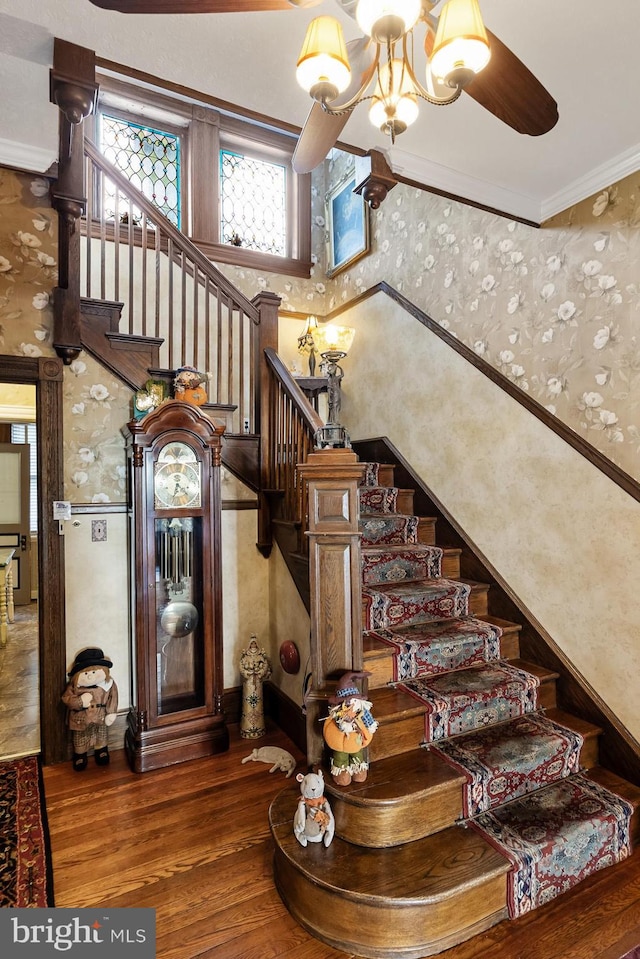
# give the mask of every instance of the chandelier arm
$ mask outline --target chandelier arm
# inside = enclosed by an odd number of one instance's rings
[[[414,92],[423,99],[436,106],[444,106],[449,105],[457,100],[460,96],[462,92],[462,88],[458,86],[451,88],[451,96],[446,99],[439,99],[430,94],[428,90],[422,85],[416,76],[409,58],[407,48],[407,33],[403,38],[403,48],[404,68],[414,86]]]
[[[331,115],[339,116],[351,112],[361,101],[372,98],[364,95],[372,80],[378,68],[380,56],[380,45],[376,42],[376,51],[374,59],[370,67],[367,71],[360,87],[353,97],[336,107],[332,107],[330,103],[324,97],[319,101],[324,111]]]

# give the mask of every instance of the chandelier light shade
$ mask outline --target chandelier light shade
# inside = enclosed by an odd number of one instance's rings
[[[298,82],[313,98],[321,101],[334,99],[349,86],[351,74],[342,27],[339,21],[329,16],[321,16],[313,20],[309,25],[301,53],[297,63],[297,70],[296,74]]]
[[[313,335],[316,349],[322,356],[334,354],[340,354],[338,358],[342,358],[346,356],[351,348],[355,335],[355,329],[347,327],[330,324],[321,324],[313,331]]]
[[[359,0],[356,10],[356,19],[363,32],[379,43],[394,42],[414,27],[420,17],[422,5],[421,0]]]
[[[490,58],[490,51],[487,34],[481,16],[478,0],[448,0],[439,17],[438,26],[431,56],[430,66],[433,74],[452,86],[462,87],[472,80],[474,76],[486,66]]]
[[[393,123],[393,136],[403,133],[417,118],[419,111],[413,84],[402,59],[396,58],[383,64],[380,69],[378,83],[369,110],[369,118],[373,125],[383,132],[389,132],[389,125]]]

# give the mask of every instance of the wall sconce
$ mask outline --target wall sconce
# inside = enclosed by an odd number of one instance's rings
[[[314,335],[318,328],[318,322],[316,316],[310,315],[307,319],[303,333],[298,338],[298,352],[302,354],[308,354],[309,362],[309,375],[314,377],[316,362],[315,355],[316,351],[315,346]]]
[[[350,440],[347,432],[340,424],[338,419],[341,406],[341,381],[344,374],[339,362],[346,357],[352,345],[355,335],[355,329],[328,324],[318,327],[314,334],[315,347],[322,357],[328,378],[328,420],[325,426],[316,432],[316,445],[320,448],[330,447],[335,448],[351,448]]]

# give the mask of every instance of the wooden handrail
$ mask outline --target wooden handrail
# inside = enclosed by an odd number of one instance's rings
[[[301,477],[299,467],[313,450],[315,434],[324,424],[274,349],[266,347],[264,354],[270,376],[268,394],[268,414],[269,426],[268,435],[263,435],[263,485],[270,495],[278,494],[278,504],[271,504],[275,510],[274,518],[296,528],[298,533],[297,542],[297,553],[305,554],[308,549],[307,539],[304,534],[307,527],[308,500],[306,486]]]
[[[230,409],[229,433],[259,433],[266,420],[259,409],[265,395],[260,383],[264,375],[264,346],[277,343],[277,307],[262,294],[251,301],[134,185],[108,161],[92,142],[85,139],[86,214],[81,223],[83,236],[80,276],[82,296],[124,303],[120,332],[160,340],[160,369],[171,371],[186,365],[207,373],[209,401]],[[113,214],[105,216],[106,182],[115,193]]]

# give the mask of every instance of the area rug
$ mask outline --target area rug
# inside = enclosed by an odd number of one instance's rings
[[[467,615],[470,590],[470,585],[461,582],[439,578],[432,580],[400,584],[392,586],[363,587],[363,597],[365,616],[365,629],[372,629],[436,621],[448,618],[458,618]]]
[[[508,875],[508,906],[510,918],[517,918],[542,905],[568,890],[595,872],[625,859],[630,853],[629,831],[632,808],[626,801],[581,774],[577,774],[469,821],[469,826],[477,831],[510,860],[513,865]]]
[[[406,581],[437,578],[441,576],[443,551],[439,547],[418,544],[408,547],[378,548],[362,547],[362,580],[364,585],[389,584]]]
[[[463,790],[463,816],[468,818],[520,797],[578,771],[581,749],[584,741],[582,736],[542,715],[527,715],[497,726],[485,728],[440,744],[431,748],[467,778]]]
[[[500,638],[502,631],[499,627],[471,617],[434,623],[372,631],[371,635],[395,649],[393,664],[394,680],[399,681],[433,675],[498,659],[500,655]]]
[[[44,790],[39,759],[34,756],[0,762],[0,907],[40,908],[54,905],[52,873],[48,828],[44,803]]]
[[[438,676],[411,680],[398,684],[397,688],[405,691],[425,705],[425,741],[433,742],[511,719],[537,710],[539,680],[534,675],[505,663],[490,663],[454,671]]]

